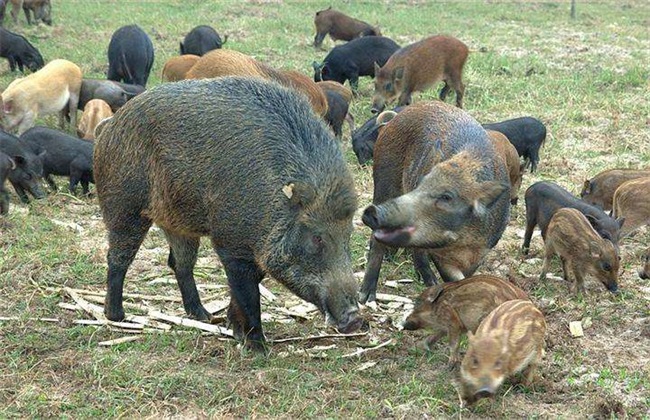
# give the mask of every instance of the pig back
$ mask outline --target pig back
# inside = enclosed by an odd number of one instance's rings
[[[160,86],[133,99],[101,130],[96,147],[95,162],[98,194],[101,200],[133,201],[157,224],[190,235],[211,235],[218,238],[236,237],[240,246],[253,246],[279,220],[288,216],[290,211],[283,187],[297,180],[309,182],[318,191],[334,191],[342,186],[353,191],[352,180],[338,147],[325,126],[315,118],[305,98],[274,83],[250,78],[227,77],[211,80],[189,80]],[[124,181],[129,183],[128,189],[121,186]]]

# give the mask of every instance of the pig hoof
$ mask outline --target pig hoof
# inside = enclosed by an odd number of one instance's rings
[[[107,319],[117,322],[122,321],[125,319],[125,314],[123,309],[121,308],[118,309],[107,306],[104,311],[104,313]]]
[[[244,347],[248,350],[256,354],[268,355],[270,350],[267,345],[265,341],[253,340],[244,340]]]
[[[368,303],[376,300],[376,295],[374,292],[370,292],[360,291],[359,294],[359,303],[364,304]]]
[[[206,322],[210,323],[213,317],[212,316],[202,305],[201,306],[187,310],[187,314],[197,320]]]

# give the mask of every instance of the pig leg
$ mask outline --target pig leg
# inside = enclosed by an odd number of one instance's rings
[[[70,128],[74,136],[77,126],[77,110],[79,101],[79,97],[78,93],[70,92],[68,103],[68,107],[63,109],[60,113],[60,120],[62,125],[65,120],[65,118],[68,114],[70,118]],[[63,129],[63,125],[61,128]]]
[[[358,71],[351,73],[349,80],[350,86],[354,96],[356,97],[358,93],[359,85],[358,87],[359,80],[359,76]]]
[[[321,47],[323,41],[327,33],[328,32],[317,32],[314,39],[314,43],[313,46],[317,48]]]
[[[448,94],[451,89],[451,88],[447,82],[448,81],[444,81],[445,84],[444,85],[439,94],[439,96],[440,100],[444,102],[445,101]]]
[[[370,241],[370,248],[368,253],[366,270],[363,283],[359,293],[359,302],[363,304],[369,301],[375,301],[378,278],[385,253],[386,253],[387,247],[372,237]]]
[[[536,225],[537,221],[533,213],[533,209],[528,207],[530,206],[526,202],[526,228],[524,237],[524,241],[522,247],[522,255],[528,255],[533,232]]]
[[[81,171],[77,169],[71,168],[70,172],[69,187],[70,194],[75,195],[77,195],[75,193],[76,187],[80,181],[82,176],[82,171]]]
[[[47,183],[54,192],[56,192],[58,191],[58,187],[56,184],[50,173],[44,176],[44,177]]]
[[[429,257],[426,251],[418,249],[412,249],[412,256],[414,267],[416,271],[423,283],[427,286],[431,286],[437,283],[437,279],[435,275],[431,269],[429,262]]]
[[[566,259],[564,257],[560,256],[560,259],[562,264],[563,276],[565,281],[570,282],[570,279],[569,272]]]
[[[465,87],[462,81],[461,77],[461,73],[458,72],[451,75],[450,80],[451,82],[451,86],[454,90],[456,95],[456,106],[462,109],[462,105]]]
[[[575,265],[573,265],[572,270],[575,277],[575,292],[576,296],[584,295],[585,293],[584,282],[584,277],[582,272],[583,271],[578,269]]]
[[[539,278],[541,281],[545,280],[550,266],[551,259],[553,255],[553,252],[551,247],[550,244],[547,244],[545,252],[545,256],[543,264]]]
[[[108,226],[109,232],[108,237],[109,247],[107,259],[108,263],[107,290],[105,300],[104,313],[109,320],[120,321],[124,319],[125,315],[123,307],[123,286],[126,273],[149,229],[152,223],[150,219],[144,218],[138,213],[122,214],[120,218],[113,218],[114,225]]]
[[[191,238],[171,233],[167,230],[163,229],[168,242],[170,246],[170,252],[168,260],[168,265],[174,272],[182,297],[184,308],[187,314],[199,320],[204,320],[209,321],[212,317],[210,313],[205,309],[201,303],[193,274],[193,269],[196,263],[197,256],[199,245],[199,238]]]
[[[349,113],[347,113],[345,117],[345,122],[346,120],[348,124],[350,129],[350,132],[353,132],[355,129],[355,124],[354,117]]]
[[[13,72],[16,70],[17,62],[14,56],[12,55],[6,58],[8,58],[10,69],[11,72]]]
[[[264,272],[250,259],[241,258],[238,254],[233,255],[224,249],[218,249],[217,252],[224,266],[230,288],[231,299],[228,311],[228,318],[232,326],[235,338],[244,341],[245,345],[255,351],[265,352],[265,340],[262,328],[259,285],[264,276]]]

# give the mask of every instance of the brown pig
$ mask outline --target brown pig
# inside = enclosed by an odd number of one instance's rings
[[[612,242],[599,236],[587,219],[579,210],[571,208],[562,208],[556,212],[551,219],[544,239],[545,245],[545,258],[539,280],[544,280],[548,271],[551,259],[556,253],[562,261],[564,280],[569,281],[569,272],[572,271],[575,277],[576,287],[576,294],[584,293],[584,274],[591,274],[599,280],[610,291],[615,293],[618,289],[618,281],[619,259],[617,251]]]
[[[365,209],[361,220],[373,230],[365,275],[360,294],[360,301],[374,300],[382,260],[389,247],[411,247],[415,270],[426,285],[434,285],[436,278],[428,262],[432,260],[444,281],[460,280],[474,273],[489,250],[496,245],[507,225],[509,216],[509,184],[504,163],[497,154],[485,130],[463,110],[437,101],[413,104],[397,114],[387,110],[376,119],[378,124],[387,123],[380,131],[375,147],[373,172],[374,188],[373,203]]]
[[[349,112],[349,106],[353,98],[353,94],[350,89],[338,82],[332,80],[320,81],[315,83],[323,90],[328,100],[328,111],[325,119],[332,127],[337,134],[341,132],[342,120],[338,122],[340,115],[348,124],[351,132],[355,130],[355,124],[353,116]],[[337,100],[337,94],[343,100]]]
[[[650,176],[650,169],[641,170],[631,169],[611,169],[602,172],[590,179],[585,181],[580,195],[583,200],[588,203],[599,207],[606,211],[611,211],[614,194],[617,188],[625,182],[630,180]]]
[[[109,104],[100,99],[93,99],[88,102],[85,107],[77,129],[78,136],[86,140],[95,140],[95,129],[102,120],[112,117],[113,113]]]
[[[516,149],[504,134],[497,131],[491,130],[486,130],[491,139],[496,150],[499,155],[503,160],[509,176],[511,186],[510,193],[510,201],[512,205],[516,205],[518,201],[518,193],[520,189],[525,168],[525,164],[520,163],[519,156]]]
[[[456,94],[456,105],[461,109],[464,92],[464,85],[462,81],[462,73],[469,51],[468,47],[458,39],[449,36],[440,35],[433,36],[401,48],[392,55],[383,67],[375,66],[375,88],[371,111],[375,113],[381,112],[389,103],[398,97],[398,106],[410,104],[412,92],[423,91],[435,86],[442,80],[445,84],[439,94],[440,100],[445,101],[447,95],[452,88]]]
[[[638,274],[641,279],[650,279],[650,248],[648,248],[644,253],[642,259],[644,264],[642,269],[640,270],[639,270]]]
[[[316,33],[313,46],[317,48],[321,46],[326,35],[329,34],[332,40],[343,40],[348,41],[363,36],[381,36],[380,30],[363,21],[350,17],[336,10],[332,10],[331,6],[327,9],[316,12],[314,22],[316,29]]]
[[[307,76],[295,71],[279,71],[244,54],[233,50],[215,49],[202,56],[186,74],[186,79],[194,79],[213,78],[227,76],[237,76],[256,77],[275,81],[286,87],[300,91],[308,98],[316,114],[322,117],[327,114],[327,100],[322,90]]]
[[[617,188],[614,194],[612,216],[616,218],[625,218],[625,223],[621,229],[621,234],[625,236],[642,226],[650,224],[650,176],[627,181]]]
[[[60,128],[64,129],[65,116],[70,109],[71,124],[72,130],[76,130],[76,114],[82,80],[82,71],[76,64],[66,60],[58,59],[50,62],[41,69],[27,76],[13,81],[2,93],[3,114],[6,132],[16,129],[19,135],[33,126],[36,119],[40,116],[60,112],[59,119]]]
[[[425,328],[431,330],[432,334],[427,340],[427,346],[431,345],[445,334],[449,337],[450,356],[449,364],[453,366],[460,361],[459,348],[461,335],[467,331],[475,332],[481,320],[500,304],[509,300],[520,299],[528,299],[525,292],[513,284],[491,275],[476,275],[465,279],[434,286],[426,289],[420,296],[419,301],[414,310],[406,319],[403,326],[407,330],[415,330]]]
[[[191,54],[184,54],[186,55],[177,56],[170,58],[165,64],[162,71],[162,80],[166,82],[173,82],[183,80],[185,79],[187,73],[192,67],[199,60],[200,56]]]
[[[461,363],[460,375],[461,395],[469,405],[481,398],[493,396],[505,379],[523,371],[524,377],[524,385],[530,385],[534,379],[537,368],[542,358],[545,341],[546,323],[543,314],[529,300],[510,300],[500,305],[485,317],[474,334],[468,331],[468,349]]]

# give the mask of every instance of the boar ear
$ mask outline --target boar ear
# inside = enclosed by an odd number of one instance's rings
[[[378,74],[381,69],[381,68],[377,63],[377,62],[374,63],[375,77]]]
[[[321,70],[322,65],[319,63],[315,61],[313,61],[312,64],[313,69],[318,72]]]
[[[433,290],[427,295],[426,300],[427,302],[432,303],[436,301],[439,298],[443,291],[443,287],[440,285],[435,285],[437,286],[432,286]]]
[[[312,203],[316,196],[316,192],[315,188],[311,185],[303,182],[293,182],[286,185],[282,188],[282,191],[287,198],[289,199],[291,204],[295,206],[305,207]]]
[[[378,126],[383,126],[389,123],[397,114],[396,112],[389,110],[385,111],[384,111],[378,115],[375,125]]]
[[[9,114],[12,112],[13,108],[13,100],[10,100],[3,102],[3,111],[5,114]]]
[[[600,257],[601,251],[600,247],[598,243],[594,241],[590,241],[589,244],[589,251],[592,258],[598,258]]]
[[[487,209],[504,194],[509,192],[510,185],[502,182],[494,181],[480,183],[480,191],[473,204],[473,213],[481,219],[487,213]]]
[[[12,160],[12,164],[13,164],[12,170],[16,169],[16,167],[26,168],[27,163],[24,157],[20,155],[15,155]]]
[[[590,194],[591,192],[591,185],[590,180],[585,180],[583,186],[583,194],[580,195],[586,194]]]
[[[398,67],[400,68],[396,68],[393,72],[393,77],[394,81],[397,81],[402,79],[404,74],[404,67]]]

